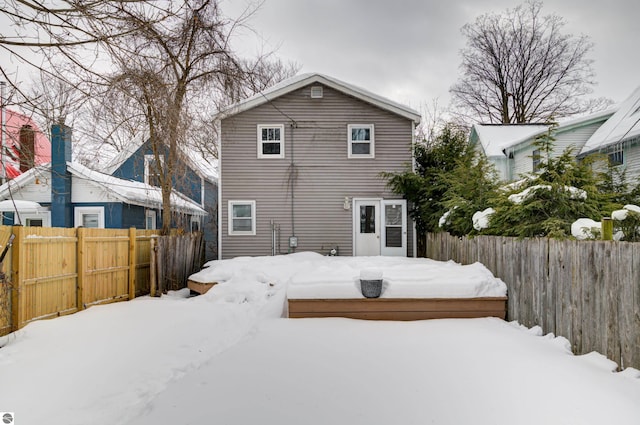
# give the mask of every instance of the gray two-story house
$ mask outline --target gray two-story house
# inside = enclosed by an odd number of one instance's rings
[[[260,255],[273,255],[303,251],[342,255],[382,255],[411,256],[416,251],[413,226],[408,219],[406,201],[390,191],[380,173],[401,171],[411,164],[415,127],[421,117],[418,112],[365,90],[321,74],[306,74],[291,78],[233,106],[221,115],[219,157],[219,258]]]

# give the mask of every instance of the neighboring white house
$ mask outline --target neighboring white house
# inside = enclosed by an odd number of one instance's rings
[[[608,154],[611,163],[618,164],[626,170],[628,182],[640,177],[640,86],[620,105],[617,111],[586,141],[578,157],[584,157],[596,153]]]
[[[551,124],[475,124],[472,128],[469,141],[494,164],[501,180],[512,181],[517,179],[523,174],[535,171],[537,164],[535,139],[550,129]],[[554,146],[554,155],[559,156],[567,147],[572,147],[575,155],[580,154],[587,142],[614,114],[618,109],[614,107],[606,110],[580,117],[560,121],[553,135],[555,139]]]

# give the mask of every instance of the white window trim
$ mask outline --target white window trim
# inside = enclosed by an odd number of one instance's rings
[[[229,200],[228,203],[228,235],[247,235],[251,236],[256,235],[256,200]],[[233,231],[233,205],[251,205],[252,217],[252,227],[251,231]]]
[[[157,228],[157,214],[155,210],[147,209],[149,210],[145,210],[145,229],[148,230],[156,230]],[[150,229],[147,225],[148,221],[147,222],[148,217],[152,219],[152,226]]]
[[[145,154],[144,157],[144,183],[149,184],[150,168],[151,163],[156,160],[155,159],[155,155],[153,154]],[[160,155],[159,157],[160,159],[160,163],[164,165],[164,155]]]
[[[375,158],[375,137],[374,124],[349,124],[348,127],[347,141],[348,141],[348,159],[355,158],[353,159],[362,158]],[[354,142],[352,139],[352,128],[370,128],[370,154],[352,154],[352,145]],[[354,141],[357,143],[362,143],[362,141]]]
[[[74,207],[74,227],[82,226],[82,216],[85,214],[98,214],[98,228],[105,228],[104,211],[104,207],[94,206],[96,207]]]
[[[257,157],[260,159],[272,159],[285,158],[285,139],[284,124],[258,124],[257,127]],[[262,143],[263,145],[262,134],[262,130],[265,128],[280,128],[280,154],[276,155],[274,154],[263,154]],[[268,141],[268,143],[275,143],[275,141]]]
[[[44,211],[42,212],[25,214],[20,212],[20,218],[22,223],[26,226],[28,226],[27,223],[28,220],[42,220],[43,224],[42,227],[51,227],[50,211]],[[14,219],[15,221],[15,214]]]

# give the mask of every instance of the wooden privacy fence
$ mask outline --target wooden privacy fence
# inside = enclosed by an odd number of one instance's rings
[[[70,314],[93,305],[131,299],[149,292],[150,258],[150,245],[156,231],[129,229],[97,229],[81,228],[75,229],[8,226],[0,226],[0,244],[4,245],[4,241],[13,233],[15,237],[10,253],[3,263],[7,278],[0,286],[0,336],[17,329],[35,320]]]
[[[580,354],[597,351],[618,363],[622,368],[629,367],[640,368],[640,243],[557,240],[542,238],[522,239],[503,237],[479,236],[471,239],[454,237],[444,232],[426,235],[426,257],[438,260],[452,260],[464,264],[480,262],[506,283],[508,288],[508,319],[517,321],[527,326],[540,325],[545,332],[549,332],[566,337],[571,343],[574,352]]]
[[[163,292],[169,290],[177,290],[187,287],[187,280],[190,275],[200,270],[203,262],[204,254],[204,242],[202,233],[197,232],[181,235],[161,236],[154,239],[152,246],[152,253],[151,262],[152,266],[151,289],[151,296],[155,295],[156,291]]]

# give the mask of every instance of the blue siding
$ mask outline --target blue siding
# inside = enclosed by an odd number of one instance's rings
[[[140,206],[130,205],[123,205],[122,223],[122,227],[127,228],[134,227],[138,229],[146,229],[146,219],[145,208]]]
[[[118,168],[111,175],[121,178],[144,182],[144,178],[145,166],[144,161],[145,155],[152,155],[153,151],[148,140]],[[196,202],[202,204],[201,196],[202,184],[201,179],[196,171],[182,164],[179,169],[185,168],[184,174],[181,172],[179,176],[174,176],[173,181],[174,188]]]
[[[184,166],[185,171],[174,177],[173,185],[175,189],[196,202],[202,205],[209,215],[202,220],[202,230],[204,235],[206,260],[217,259],[218,243],[217,203],[218,191],[217,183],[204,180],[204,203],[202,199],[202,188],[203,180],[197,172],[189,167]],[[149,141],[147,141],[111,174],[116,177],[143,182],[145,169],[144,162],[144,156],[153,154]],[[125,207],[123,215],[123,227],[131,227],[144,228],[145,224],[144,208],[139,214],[135,211],[135,207]],[[172,226],[182,228],[189,232],[190,226],[190,216],[185,216],[172,219]],[[162,227],[162,216],[158,213],[156,225],[158,229]]]

